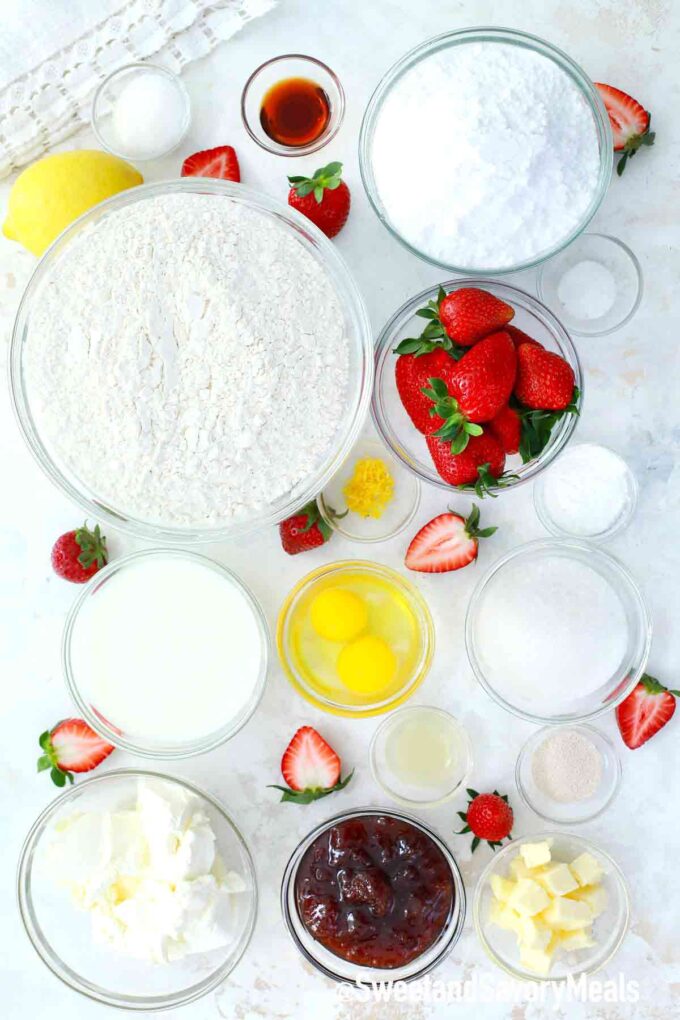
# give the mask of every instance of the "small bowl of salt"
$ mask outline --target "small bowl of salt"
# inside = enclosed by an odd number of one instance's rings
[[[555,313],[569,332],[583,336],[603,336],[621,327],[632,318],[640,303],[643,288],[641,267],[634,253],[619,239],[604,234],[589,233],[581,235],[563,251],[540,267],[537,277],[538,298]]]
[[[608,447],[593,443],[570,445],[536,481],[534,488],[534,505],[541,523],[552,534],[559,537],[576,537],[598,542],[606,541],[623,530],[631,520],[637,504],[638,490],[636,478],[624,459]]]
[[[547,726],[535,732],[523,747],[518,757],[515,776],[518,790],[526,805],[543,819],[560,824],[578,824],[598,816],[610,805],[620,786],[622,771],[620,759],[612,743],[607,736],[595,727],[585,724],[570,724],[561,726]]]
[[[143,161],[161,158],[174,150],[186,135],[191,122],[191,106],[188,92],[178,75],[163,66],[147,63],[132,63],[118,68],[102,81],[94,94],[91,112],[92,128],[101,146],[114,155],[132,161]]]

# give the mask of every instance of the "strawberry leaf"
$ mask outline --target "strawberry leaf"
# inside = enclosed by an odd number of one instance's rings
[[[300,791],[293,790],[288,787],[281,786],[276,784],[269,784],[268,787],[282,791],[282,796],[279,802],[285,802],[303,804],[308,804],[345,788],[355,774],[353,769],[345,778],[338,781],[333,787],[327,788],[310,788]]]
[[[75,540],[81,550],[77,560],[85,570],[96,563],[98,570],[108,562],[108,552],[105,538],[101,533],[99,525],[96,525],[93,531],[89,531],[86,521],[83,526],[75,531]]]

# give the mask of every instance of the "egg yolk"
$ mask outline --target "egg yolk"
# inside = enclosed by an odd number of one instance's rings
[[[359,694],[371,694],[388,686],[394,676],[397,666],[396,657],[387,643],[382,639],[374,635],[366,635],[345,646],[339,654],[337,668],[340,679],[347,688]]]
[[[313,628],[320,637],[336,642],[350,641],[359,636],[368,624],[368,612],[365,602],[357,595],[352,592],[338,588],[327,588],[316,596],[310,607],[310,617]]]

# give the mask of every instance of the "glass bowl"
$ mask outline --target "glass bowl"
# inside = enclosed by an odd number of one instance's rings
[[[110,743],[140,757],[161,760],[179,759],[208,752],[233,737],[252,716],[262,697],[266,683],[269,654],[269,632],[264,614],[258,602],[241,580],[229,569],[203,556],[176,549],[153,549],[136,553],[113,561],[96,573],[79,594],[66,619],[62,642],[62,662],[67,688],[78,711],[91,727]],[[74,635],[80,626],[87,627],[88,615],[94,601],[111,579],[154,559],[166,560],[170,558],[190,562],[213,571],[240,595],[250,609],[260,642],[259,656],[260,664],[257,679],[249,700],[241,706],[234,717],[226,721],[215,718],[215,728],[206,734],[186,740],[164,739],[155,734],[125,730],[116,725],[116,719],[109,719],[113,711],[98,691],[91,674],[79,675],[74,654]],[[187,676],[187,696],[192,697],[191,678]]]
[[[466,730],[454,716],[439,707],[417,705],[402,708],[390,714],[380,723],[373,736],[369,751],[371,770],[375,781],[389,797],[399,803],[412,808],[437,806],[451,799],[464,783],[472,768],[472,746]],[[438,744],[443,756],[449,758],[451,769],[433,780],[428,774],[412,775],[415,764],[422,768],[425,748],[424,743],[429,740]],[[390,742],[398,741],[401,735],[402,740],[410,741],[410,746],[401,749],[409,760],[400,767],[393,759],[399,752],[393,743],[390,752]],[[428,722],[435,725],[434,731],[421,733],[421,747],[417,735],[418,723],[427,727]],[[446,741],[445,749],[441,746]]]
[[[352,541],[366,543],[386,541],[402,532],[413,520],[420,502],[420,485],[418,480],[382,443],[367,439],[360,439],[343,465],[317,499],[320,514],[324,521],[337,533]],[[348,509],[344,489],[353,475],[356,462],[364,458],[378,459],[385,463],[394,481],[393,497],[379,518],[365,517]]]
[[[630,248],[617,238],[597,233],[586,233],[577,238],[570,246],[538,269],[536,286],[540,299],[557,311],[565,325],[573,334],[583,336],[604,336],[620,328],[632,318],[640,304],[643,291],[643,279],[640,263]],[[573,298],[587,300],[588,297],[601,301],[601,306],[591,306],[591,313],[584,313],[583,308],[573,306]],[[593,274],[598,271],[588,264],[594,263],[610,275],[600,282]],[[569,278],[563,283],[569,272],[576,274],[569,287]],[[611,293],[603,294],[603,285],[610,287]],[[579,275],[578,268],[582,263],[586,266]],[[592,287],[590,294],[582,292]]]
[[[465,641],[469,661],[477,680],[491,698],[508,711],[529,721],[540,723],[584,722],[610,711],[630,693],[643,673],[650,649],[652,627],[647,606],[635,581],[625,567],[598,547],[574,540],[547,539],[531,542],[515,548],[495,562],[478,582],[469,602],[465,624]],[[499,644],[501,629],[498,620],[493,618],[500,606],[508,606],[513,614],[519,606],[525,618],[514,621],[517,626],[526,621],[527,611],[517,590],[520,577],[528,571],[547,571],[543,581],[546,599],[550,599],[552,580],[548,571],[557,560],[568,561],[573,576],[575,565],[580,577],[586,568],[597,574],[600,596],[606,593],[621,606],[625,635],[625,648],[617,667],[605,676],[595,689],[569,689],[547,694],[529,685],[525,690],[513,689],[508,680],[510,655],[517,657],[519,644],[526,649],[528,662],[533,645],[531,632],[523,634],[513,650]],[[604,671],[609,664],[604,656],[597,666]],[[485,640],[494,661],[485,654]],[[507,623],[502,630],[507,633]]]
[[[290,157],[308,155],[320,149],[335,137],[344,118],[345,96],[340,80],[328,66],[316,58],[301,54],[284,54],[268,60],[255,69],[246,82],[241,97],[241,112],[243,123],[250,137],[262,148],[274,154]],[[277,142],[266,133],[261,123],[260,116],[263,99],[270,88],[279,82],[289,78],[304,78],[312,81],[322,89],[328,100],[330,115],[327,123],[321,134],[311,142],[301,145],[288,145]]]
[[[379,218],[394,237],[411,252],[425,261],[460,274],[482,276],[519,271],[539,264],[565,248],[585,229],[599,207],[605,195],[610,181],[613,162],[613,143],[609,118],[599,94],[593,83],[573,60],[556,47],[531,34],[495,27],[478,27],[446,33],[421,43],[395,63],[380,81],[367,106],[362,123],[359,144],[359,157],[362,179],[370,202]],[[471,43],[492,42],[523,47],[551,60],[559,66],[577,86],[593,116],[599,144],[600,164],[597,187],[592,199],[579,224],[556,245],[524,261],[504,266],[472,267],[441,261],[417,248],[401,235],[392,223],[379,195],[372,167],[372,146],[377,123],[385,100],[399,80],[420,62],[450,47]]]
[[[175,150],[187,134],[191,121],[191,105],[188,92],[179,76],[163,66],[150,63],[136,62],[118,68],[107,76],[99,85],[94,93],[91,110],[91,125],[98,142],[102,147],[114,155],[130,161],[142,161],[161,158]],[[183,121],[180,129],[171,144],[156,150],[147,149],[135,151],[124,147],[116,131],[113,115],[114,105],[124,89],[135,79],[144,75],[155,75],[170,83],[176,91],[183,108]]]
[[[332,714],[354,718],[371,716],[387,712],[406,701],[422,683],[429,670],[434,652],[434,625],[427,603],[413,584],[393,569],[376,563],[362,560],[349,560],[332,563],[314,570],[299,581],[286,598],[279,613],[276,640],[280,662],[288,679],[297,692],[316,707]],[[410,618],[410,625],[416,632],[414,648],[403,680],[397,689],[390,685],[389,692],[383,696],[355,693],[344,687],[334,676],[335,657],[341,646],[331,642],[324,642],[321,663],[333,676],[325,679],[311,676],[296,648],[295,631],[296,617],[301,612],[306,612],[315,589],[323,589],[327,580],[342,582],[354,574],[365,576],[379,585],[387,585],[397,598],[399,605]],[[312,626],[303,620],[303,628]]]
[[[518,757],[515,772],[516,784],[520,795],[529,808],[546,821],[564,825],[569,824],[579,824],[597,817],[609,806],[620,788],[622,773],[621,761],[611,741],[603,732],[589,725],[546,726],[533,733],[523,746]],[[533,775],[532,760],[535,753],[544,741],[560,731],[573,731],[588,740],[600,754],[602,766],[602,775],[597,790],[590,796],[582,801],[562,802],[552,798],[539,787]]]
[[[239,962],[251,938],[257,911],[257,884],[252,858],[241,833],[220,803],[209,794],[180,779],[142,770],[127,769],[107,772],[82,780],[61,794],[47,806],[30,829],[20,854],[17,879],[19,910],[26,931],[35,950],[52,973],[71,989],[93,1000],[122,1009],[148,1011],[171,1009],[192,1002],[217,988]],[[181,789],[197,797],[213,826],[218,846],[227,866],[240,873],[245,880],[246,890],[234,897],[235,908],[231,915],[233,942],[223,949],[192,955],[165,965],[140,961],[117,954],[92,942],[89,913],[76,909],[67,891],[54,882],[46,863],[46,850],[60,821],[79,810],[102,810],[132,802],[138,778],[149,778]]]
[[[424,482],[450,492],[458,490],[443,480],[435,470],[423,435],[417,431],[403,407],[396,385],[394,349],[403,338],[420,335],[425,320],[416,316],[416,311],[430,300],[436,300],[440,285],[448,293],[466,287],[480,287],[514,307],[515,313],[512,323],[566,360],[574,370],[575,384],[581,394],[580,408],[583,406],[583,379],[579,358],[567,332],[554,315],[532,296],[516,287],[491,280],[457,279],[443,282],[418,293],[398,309],[384,327],[376,343],[375,360],[375,383],[371,406],[373,420],[382,439],[400,461]],[[509,476],[503,486],[490,486],[490,494],[497,495],[531,479],[551,463],[568,442],[576,427],[577,415],[566,414],[555,424],[549,441],[539,456],[525,465],[518,456],[508,457],[505,471]]]
[[[466,896],[463,881],[455,859],[444,841],[430,828],[420,820],[408,814],[388,809],[370,807],[349,809],[319,824],[301,841],[291,856],[284,872],[281,888],[281,905],[284,920],[293,941],[303,957],[325,976],[339,982],[357,982],[410,981],[419,979],[441,963],[451,951],[462,934],[466,909]],[[369,816],[383,816],[410,823],[431,839],[444,856],[451,872],[454,888],[454,901],[448,922],[432,946],[421,955],[401,968],[380,969],[367,967],[345,960],[328,950],[311,936],[300,919],[295,896],[295,885],[298,868],[305,853],[313,841],[334,824],[350,819],[360,819]]]
[[[545,832],[513,840],[496,852],[480,876],[475,889],[472,907],[474,926],[482,946],[491,960],[514,979],[556,983],[583,975],[592,975],[609,963],[619,949],[627,932],[630,918],[630,903],[628,887],[620,868],[608,854],[585,839],[566,833]],[[591,854],[600,864],[604,872],[602,882],[608,897],[607,909],[594,923],[593,933],[596,946],[556,957],[551,972],[544,978],[521,966],[514,933],[500,928],[491,922],[489,916],[493,896],[490,883],[491,877],[496,874],[506,877],[509,862],[519,851],[521,844],[552,840],[553,859],[570,862],[584,852]]]
[[[541,475],[537,480],[533,490],[534,505],[538,518],[548,531],[558,537],[574,537],[596,542],[607,541],[625,529],[633,517],[636,508],[638,496],[638,486],[636,478],[625,460],[614,451],[600,444],[584,444],[571,445],[555,467]],[[625,485],[627,492],[625,503],[618,515],[609,526],[603,529],[577,533],[564,522],[560,523],[550,505],[551,471],[563,472],[567,469],[571,458],[587,447],[605,450],[621,465],[625,475]],[[574,468],[573,484],[580,494],[584,511],[588,510],[591,495],[601,481],[596,478],[592,486],[582,486],[578,468]]]
[[[241,185],[220,180],[187,177],[182,179],[135,187],[119,194],[91,209],[65,230],[43,255],[27,286],[20,303],[14,325],[10,354],[10,383],[14,408],[22,434],[39,465],[54,484],[89,516],[144,539],[162,543],[194,544],[219,541],[277,523],[290,516],[316,496],[342,464],[361,431],[370,399],[373,378],[372,333],[363,300],[344,262],[334,246],[308,219],[286,205]],[[338,424],[336,434],[322,462],[292,490],[265,507],[258,513],[209,526],[184,526],[160,524],[134,516],[124,508],[103,499],[56,458],[36,426],[25,374],[24,353],[31,336],[31,316],[35,303],[57,268],[64,252],[81,232],[111,213],[135,203],[163,195],[188,193],[206,194],[218,201],[235,203],[257,211],[295,238],[315,260],[334,286],[344,316],[349,348],[349,388],[345,412]]]

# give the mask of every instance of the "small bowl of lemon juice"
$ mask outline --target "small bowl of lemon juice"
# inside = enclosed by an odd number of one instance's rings
[[[428,672],[434,651],[434,627],[427,604],[412,583],[390,568],[369,561],[355,560],[338,562],[317,569],[302,579],[289,594],[280,611],[277,627],[277,648],[284,671],[294,688],[311,703],[328,712],[351,717],[361,717],[383,713],[401,704],[414,693]]]
[[[397,802],[410,806],[435,806],[451,798],[463,785],[472,768],[472,750],[467,731],[453,715],[439,708],[428,706],[411,706],[391,714],[379,725],[372,739],[369,755],[374,779],[386,794]]]

